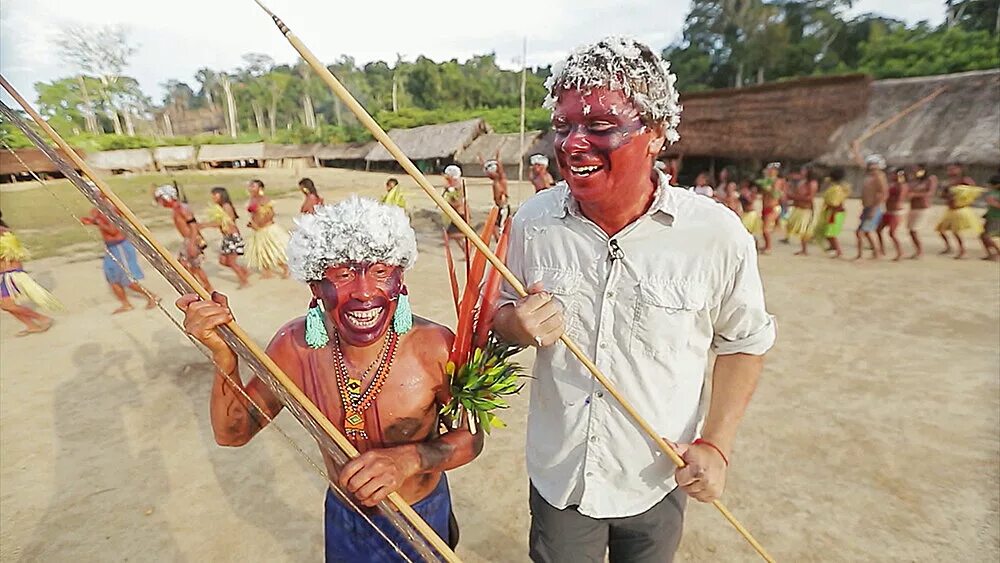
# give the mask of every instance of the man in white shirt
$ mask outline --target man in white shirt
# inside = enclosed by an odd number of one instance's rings
[[[530,557],[537,562],[603,562],[606,553],[612,562],[670,562],[679,543],[686,495],[707,503],[722,495],[735,434],[763,366],[762,355],[774,344],[775,326],[765,307],[754,242],[736,215],[717,203],[686,190],[670,189],[666,177],[652,165],[665,142],[676,142],[680,108],[669,66],[645,45],[613,36],[574,52],[547,82],[559,169],[566,181],[528,200],[515,215],[506,265],[529,286],[530,296],[522,299],[505,286],[495,328],[510,342],[538,347],[531,393],[526,454],[531,487]],[[676,445],[687,466],[679,471],[564,346],[554,344],[564,332],[574,339],[658,432]],[[717,355],[709,394],[705,373],[710,352]]]

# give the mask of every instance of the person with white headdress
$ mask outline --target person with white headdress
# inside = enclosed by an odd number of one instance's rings
[[[653,166],[665,143],[677,142],[681,109],[670,65],[648,46],[629,38],[609,37],[579,49],[552,69],[545,106],[552,111],[555,157],[564,182],[527,200],[514,216],[506,265],[527,286],[529,295],[522,299],[509,284],[503,287],[494,327],[507,343],[536,346],[526,446],[530,512],[529,555],[534,562],[595,561],[671,562],[680,540],[687,497],[710,503],[722,495],[736,432],[764,365],[762,357],[775,341],[775,324],[766,310],[754,241],[736,214],[708,198],[670,186],[665,175]],[[686,466],[678,470],[559,340],[567,331],[661,435],[674,443]],[[706,366],[712,353],[716,356],[710,392],[706,391]]]
[[[155,201],[160,205],[171,210],[174,225],[183,240],[178,255],[178,260],[192,275],[196,277],[206,290],[212,291],[212,286],[207,275],[202,267],[204,252],[207,246],[196,218],[190,208],[181,196],[179,189],[176,185],[166,184],[155,188],[153,195]]]
[[[545,155],[539,154],[534,154],[529,158],[530,168],[530,180],[534,187],[536,194],[555,185],[555,182],[548,170],[549,160]]]
[[[862,259],[865,242],[871,248],[872,254],[871,259],[877,259],[881,257],[881,253],[875,239],[875,234],[882,220],[889,191],[888,179],[885,173],[886,163],[885,159],[879,154],[871,154],[865,158],[864,162],[866,173],[861,190],[862,208],[859,227],[856,231],[857,245],[857,253],[854,260]]]
[[[468,209],[461,168],[458,165],[452,164],[445,167],[443,174],[445,182],[445,186],[442,194],[444,198],[455,211],[468,220]],[[452,222],[446,215],[442,214],[444,220],[447,224],[446,228],[446,233],[449,240],[462,241],[465,237],[456,224]]]
[[[396,491],[439,536],[454,546],[458,538],[445,471],[470,463],[482,450],[484,432],[471,433],[466,419],[458,422],[440,414],[442,407],[450,402],[450,383],[446,368],[455,335],[446,327],[413,315],[403,273],[414,265],[418,254],[415,234],[402,208],[355,196],[337,203],[316,205],[312,213],[298,217],[287,251],[292,277],[308,285],[312,298],[307,312],[280,327],[267,348],[267,354],[361,453],[359,457],[343,465],[323,454],[329,478],[352,497],[357,506],[374,507]],[[176,304],[185,314],[184,329],[212,352],[215,368],[210,404],[212,426],[217,443],[223,446],[244,446],[281,412],[283,405],[260,378],[239,368],[238,357],[214,329],[233,319],[226,296],[214,292],[212,301],[204,301],[194,294],[183,295]],[[388,541],[328,488],[325,503],[325,548],[327,561],[376,562],[401,561]],[[371,519],[412,561],[422,560],[380,513]]]
[[[494,204],[499,210],[497,215],[496,228],[494,232],[494,237],[499,238],[503,226],[510,214],[510,209],[506,171],[500,158],[500,152],[498,149],[493,159],[484,160],[480,154],[479,159],[482,164],[484,174],[491,180],[492,186],[492,192]]]

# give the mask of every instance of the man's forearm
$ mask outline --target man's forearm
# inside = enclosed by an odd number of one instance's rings
[[[477,457],[483,448],[483,431],[478,432],[474,435],[465,428],[451,431],[435,439],[420,443],[403,445],[398,447],[406,458],[414,474],[435,473],[450,470],[465,465]]]
[[[703,438],[722,449],[728,458],[731,451],[737,430],[750,400],[754,392],[763,367],[764,357],[746,354],[718,355],[713,372],[712,387],[709,411],[702,433]]]

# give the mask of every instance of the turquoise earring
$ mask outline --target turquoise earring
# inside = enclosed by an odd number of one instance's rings
[[[318,301],[315,297],[310,301],[310,306],[305,319],[305,341],[310,348],[317,349],[325,347],[329,343],[329,339],[324,320],[324,313],[322,309],[319,305]]]
[[[393,319],[393,328],[396,333],[400,335],[407,333],[413,327],[413,320],[412,311],[410,305],[406,286],[404,284],[397,298],[397,305]]]

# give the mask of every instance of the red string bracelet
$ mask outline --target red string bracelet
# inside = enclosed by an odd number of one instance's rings
[[[702,438],[698,438],[691,444],[696,445],[704,445],[708,446],[717,451],[724,461],[726,466],[728,467],[729,463],[728,459],[721,449],[713,443],[703,439]]]

